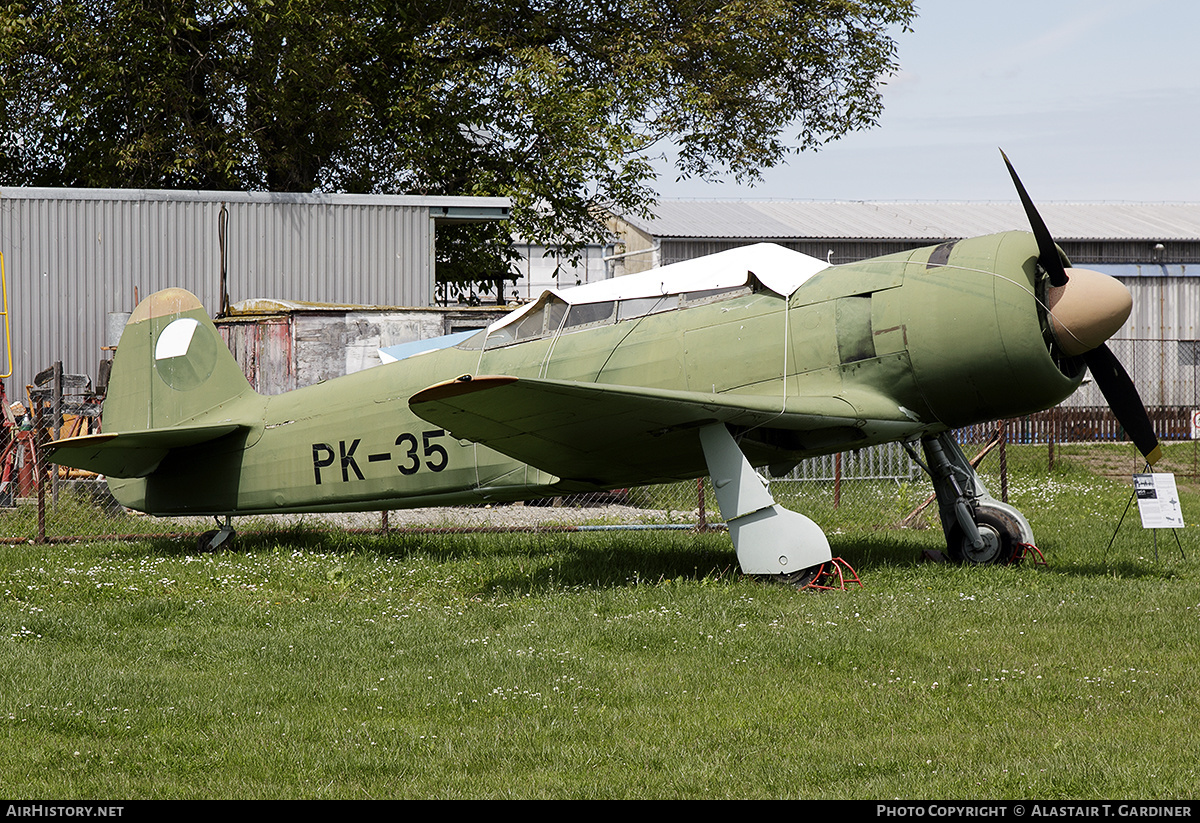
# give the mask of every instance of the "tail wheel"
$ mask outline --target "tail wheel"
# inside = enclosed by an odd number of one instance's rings
[[[229,528],[223,528],[206,531],[197,538],[197,552],[202,553],[208,553],[230,549],[236,536],[236,532]]]
[[[1018,550],[1022,541],[1019,525],[1005,512],[982,505],[976,510],[975,521],[983,542],[981,547],[975,547],[962,528],[956,525],[949,538],[948,545],[951,557],[957,562],[975,565],[1006,565],[1018,561]]]

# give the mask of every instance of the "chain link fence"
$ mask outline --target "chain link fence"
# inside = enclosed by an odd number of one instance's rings
[[[214,527],[212,518],[155,518],[122,508],[108,492],[105,479],[41,462],[39,446],[55,436],[98,430],[97,400],[71,396],[70,382],[59,373],[53,392],[30,395],[30,405],[7,404],[0,469],[0,542],[50,542],[83,539],[124,539],[164,536],[188,537]],[[558,531],[714,528],[723,525],[709,480],[701,480],[521,503],[331,515],[282,515],[241,517],[234,525],[242,532],[289,526],[386,532]],[[937,527],[937,506],[932,504],[932,484],[899,443],[806,460],[782,477],[770,478],[771,491],[780,504],[807,514],[828,530],[836,530],[843,522],[873,522],[882,527]],[[1044,449],[1044,460],[1035,460],[1040,470],[1054,467],[1059,446],[1067,443],[1124,441],[1124,433],[1094,387],[1086,384],[1074,397],[1055,409],[1022,418],[975,426],[956,433],[968,456],[982,457],[980,470],[993,495],[1005,500],[1014,472],[1029,471],[1028,446]],[[1163,442],[1191,441],[1190,461],[1177,459],[1169,470],[1197,480],[1197,440],[1192,439],[1192,421],[1200,405],[1196,381],[1200,354],[1194,341],[1109,341],[1135,380]],[[1010,467],[1006,454],[1013,445],[1025,450],[1024,469]]]

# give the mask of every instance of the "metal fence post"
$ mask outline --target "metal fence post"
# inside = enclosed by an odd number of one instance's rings
[[[841,487],[842,477],[842,453],[840,452],[835,455],[834,464],[834,509],[840,508]]]
[[[1008,424],[1008,420],[1002,420],[999,424],[1000,466],[1001,484],[1001,502],[1008,503],[1008,488],[1007,455],[1006,449]]]
[[[33,441],[35,445],[32,456],[37,492],[37,531],[36,542],[41,544],[46,542],[45,506],[45,479],[46,471],[41,458],[41,450],[36,447],[36,437]]]
[[[1055,442],[1057,435],[1059,416],[1059,407],[1057,406],[1050,411],[1049,430],[1047,435],[1048,455],[1048,472],[1052,472],[1054,468],[1055,450]]]

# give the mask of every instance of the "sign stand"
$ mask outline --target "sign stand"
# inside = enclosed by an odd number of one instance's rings
[[[1185,525],[1173,473],[1142,473],[1133,475],[1134,489],[1106,550],[1111,547],[1133,500],[1137,500],[1143,529],[1156,530],[1166,528],[1172,530],[1182,558],[1186,559],[1178,535],[1177,530]],[[1154,531],[1153,543],[1156,561],[1158,558],[1157,547],[1157,531]]]

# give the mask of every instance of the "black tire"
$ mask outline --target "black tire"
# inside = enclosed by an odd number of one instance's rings
[[[236,535],[232,530],[225,532],[219,529],[203,532],[197,539],[197,552],[202,553],[208,553],[231,548]]]
[[[984,542],[983,548],[977,549],[971,545],[966,534],[957,523],[952,530],[948,542],[948,547],[951,558],[957,562],[969,565],[1007,565],[1016,561],[1020,535],[1019,528],[1001,513],[981,506],[976,512],[975,521]]]
[[[786,574],[778,575],[776,579],[780,582],[801,591],[811,585],[825,569],[825,564],[822,563],[797,572]]]

